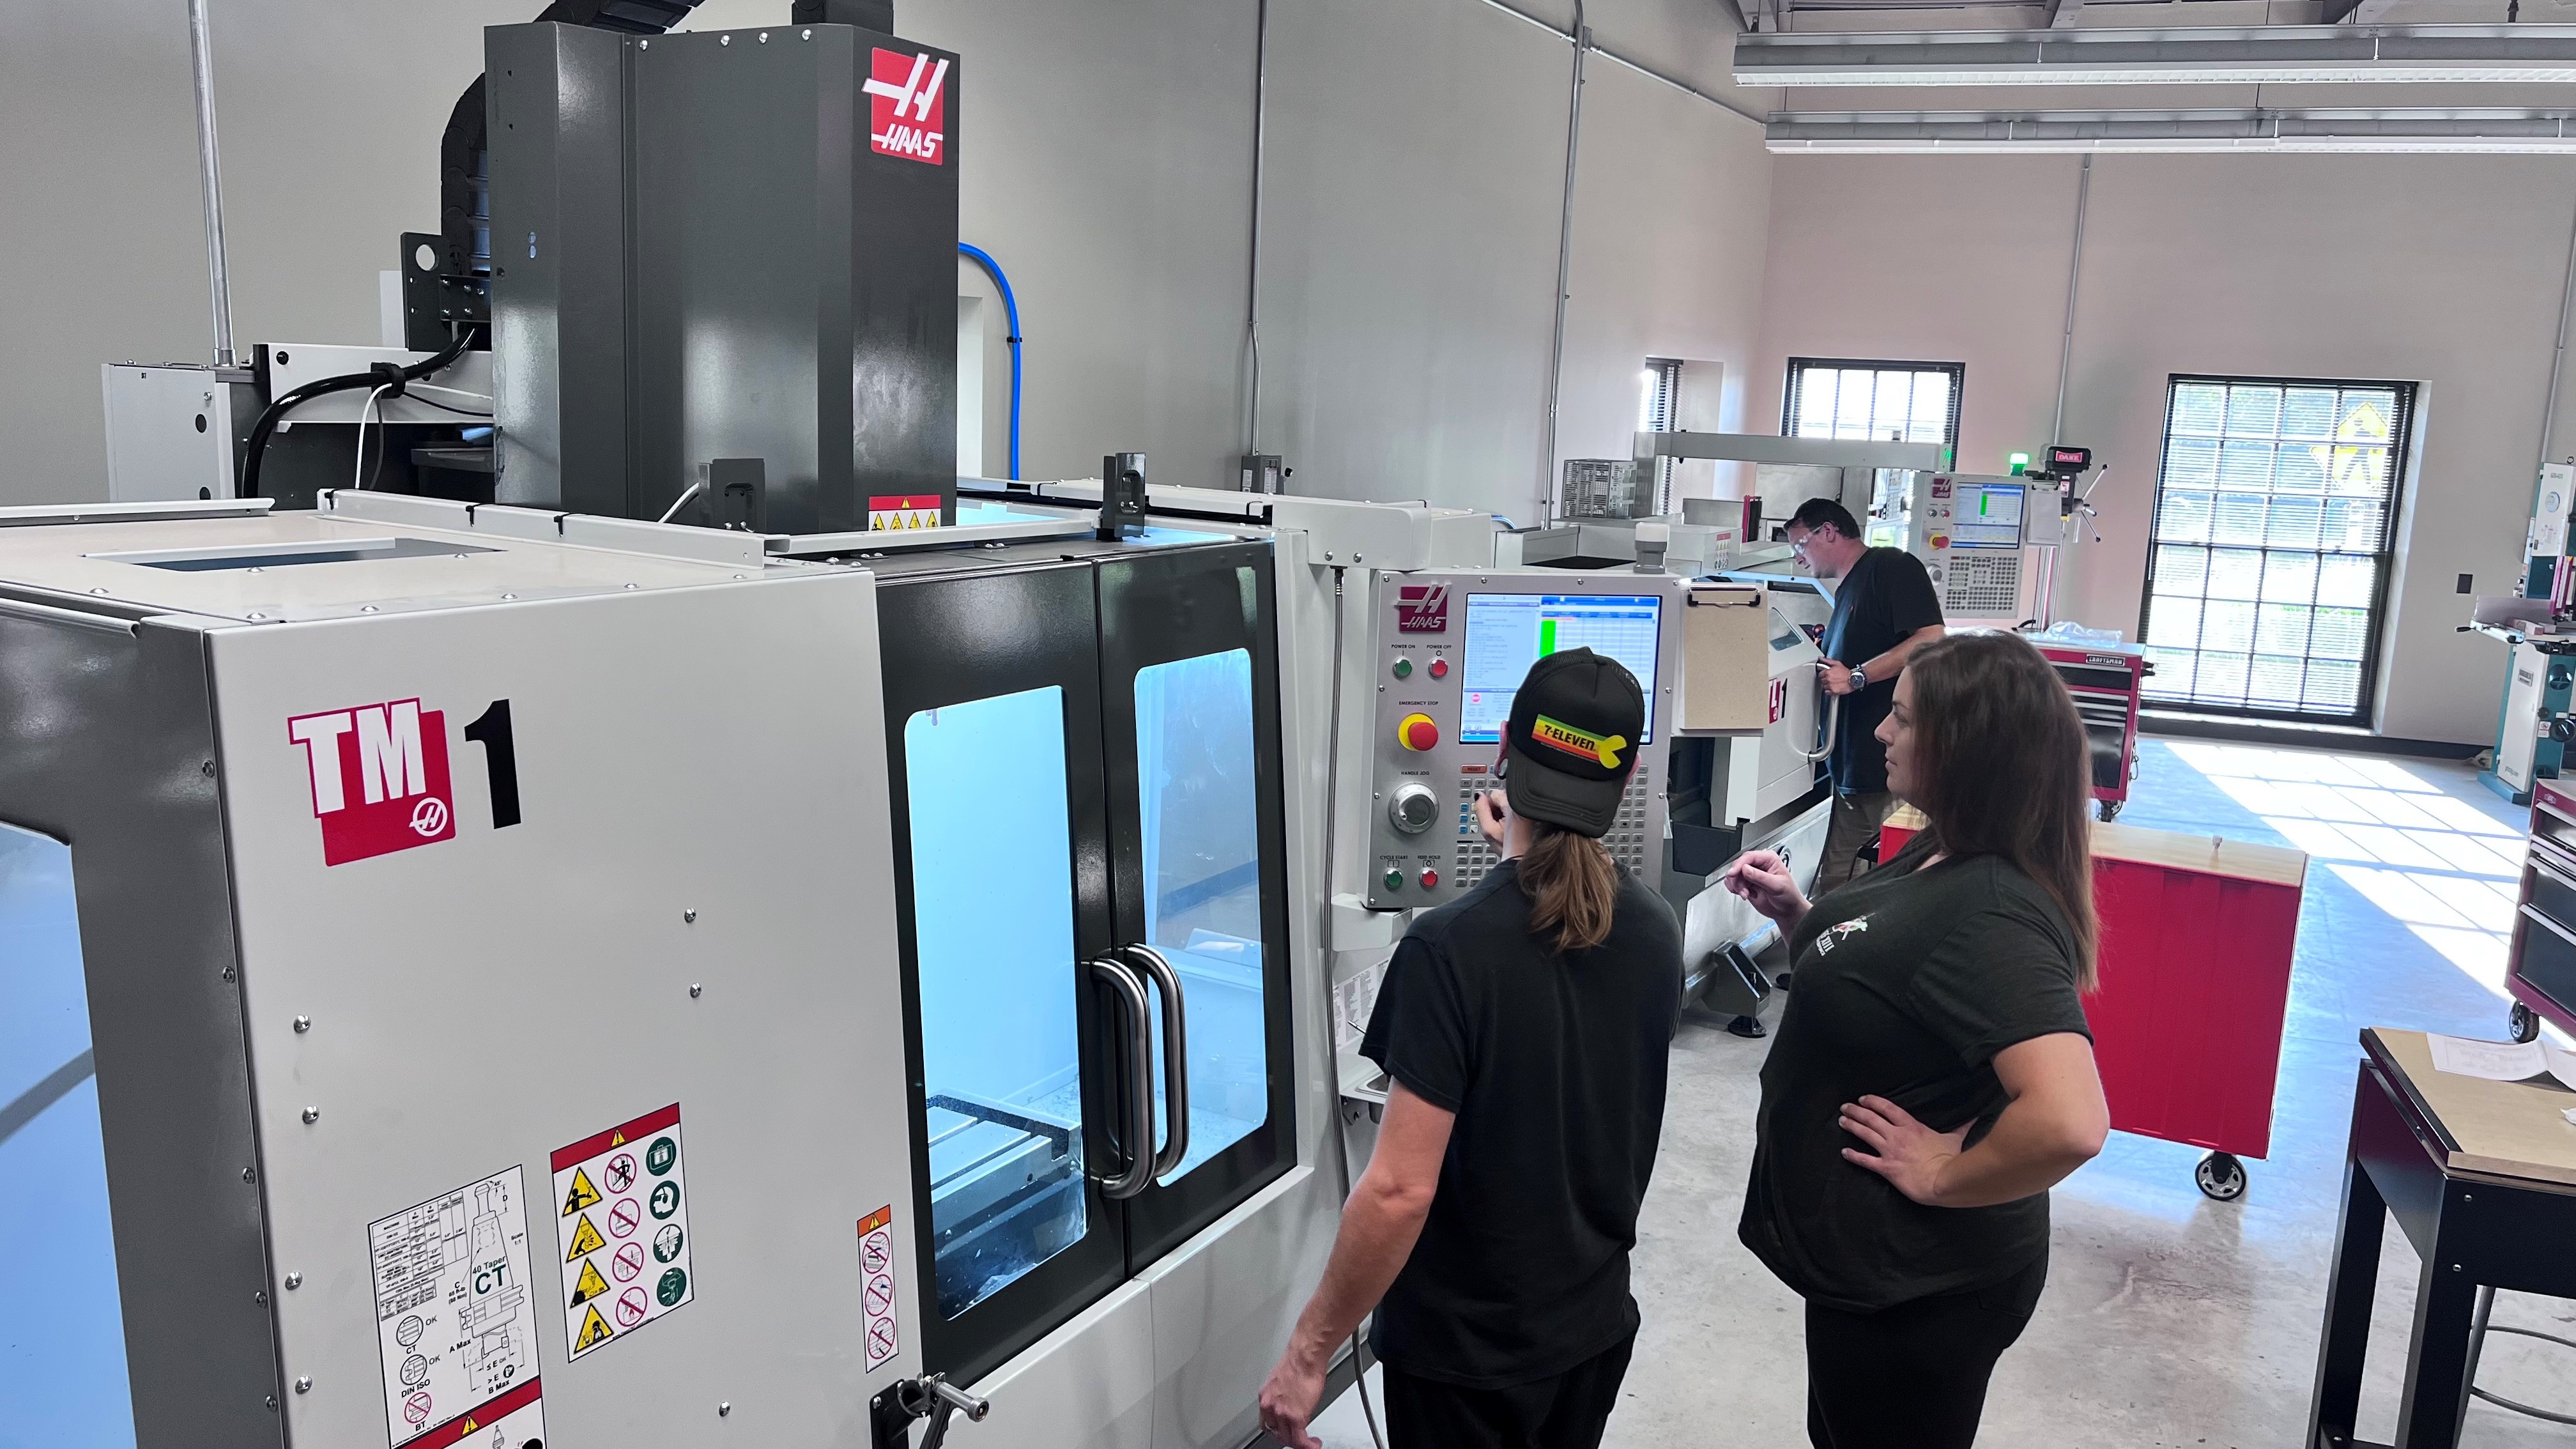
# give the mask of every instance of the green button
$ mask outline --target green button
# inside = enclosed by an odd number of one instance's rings
[[[1404,883],[1401,869],[1391,868],[1386,873],[1384,879],[1385,888],[1390,891],[1400,890]]]
[[[1393,673],[1396,678],[1401,679],[1408,678],[1413,671],[1413,664],[1408,658],[1398,658],[1393,665]]]

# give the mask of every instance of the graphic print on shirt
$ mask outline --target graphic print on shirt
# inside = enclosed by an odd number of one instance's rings
[[[1821,954],[1829,953],[1845,937],[1854,932],[1866,932],[1869,916],[1865,914],[1826,929],[1816,940],[1815,949]]]

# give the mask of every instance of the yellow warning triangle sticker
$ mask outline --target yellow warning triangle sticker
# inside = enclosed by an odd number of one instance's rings
[[[570,1262],[596,1251],[605,1245],[604,1240],[594,1224],[585,1213],[579,1222],[565,1261]]]
[[[625,1144],[627,1140],[624,1136],[621,1129],[612,1132],[611,1147],[621,1146]]]
[[[609,1287],[592,1262],[584,1261],[573,1293],[568,1306],[578,1306],[588,1301],[606,1295]]]
[[[594,1303],[588,1310],[585,1321],[572,1350],[576,1354],[586,1351],[611,1337],[611,1331]]]
[[[477,1422],[469,1416],[463,1423],[459,1432],[461,1435],[472,1434],[478,1427]]]
[[[575,1177],[568,1192],[566,1202],[559,1216],[570,1216],[602,1201],[601,1196],[587,1176],[586,1169],[577,1168]]]

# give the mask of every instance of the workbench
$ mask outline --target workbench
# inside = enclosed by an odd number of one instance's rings
[[[2424,1033],[2377,1028],[2364,1030],[2342,1206],[2335,1247],[2307,1443],[2310,1449],[2380,1449],[2353,1437],[2386,1215],[2393,1214],[2422,1259],[2394,1449],[2449,1449],[2456,1444],[2475,1362],[2473,1312],[2482,1287],[2576,1298],[2576,1128],[2561,1115],[2576,1095],[2552,1085],[2495,1081],[2436,1072]]]

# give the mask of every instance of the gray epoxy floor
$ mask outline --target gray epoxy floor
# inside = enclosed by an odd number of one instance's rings
[[[2297,1446],[2304,1431],[2362,1026],[2389,1025],[2496,1039],[2506,1036],[2503,958],[2518,878],[2522,815],[2462,766],[2365,755],[2150,739],[2124,822],[2299,847],[2311,855],[2277,1095],[2271,1159],[2248,1164],[2251,1189],[2233,1204],[2206,1200],[2191,1180],[2198,1149],[2122,1134],[2055,1193],[2051,1283],[2028,1333],[1997,1369],[1981,1446]],[[1727,1035],[1721,1019],[1694,1014],[1677,1040],[1664,1142],[1633,1266],[1644,1326],[1608,1446],[1803,1445],[1803,1366],[1798,1303],[1735,1241],[1763,1043]],[[2394,1227],[2388,1228],[2362,1434],[2392,1438],[2418,1259]],[[2576,1351],[2502,1334],[2490,1339],[2479,1382],[2507,1396],[2576,1413]],[[2480,1402],[2470,1408],[2463,1444],[2477,1449],[2576,1444],[2576,1429],[2529,1420]],[[2504,1294],[2495,1320],[2576,1337],[2576,1304]],[[1359,1449],[1370,1442],[1356,1394],[1345,1394],[1317,1423],[1331,1449]]]

